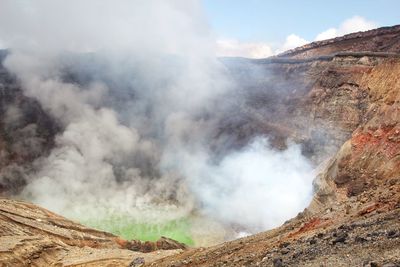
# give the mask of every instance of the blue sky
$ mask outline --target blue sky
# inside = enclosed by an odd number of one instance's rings
[[[214,34],[210,40],[215,43],[215,55],[220,56],[234,56],[260,58],[271,56],[292,48],[314,41],[332,38],[357,31],[363,31],[382,26],[400,24],[400,0],[268,0],[203,0],[193,1],[189,0],[173,1],[165,0],[186,17],[195,20],[203,25],[202,17],[195,17],[204,11],[207,17],[207,21]],[[35,25],[42,23],[51,26],[56,24],[46,21],[45,18],[51,21],[56,17],[46,10],[48,6],[56,8],[66,7],[74,12],[70,19],[61,20],[57,26],[73,25],[66,30],[72,30],[79,35],[79,31],[84,28],[80,25],[91,25],[97,30],[97,24],[89,24],[94,21],[88,16],[81,22],[76,21],[75,17],[82,12],[95,15],[102,11],[100,5],[92,5],[96,8],[81,8],[83,4],[89,5],[100,1],[60,0],[33,1],[21,0],[0,0],[0,14],[2,11],[0,29],[6,31],[0,37],[0,48],[8,47],[11,40],[21,36],[11,29],[22,30],[27,30],[26,35],[32,37],[42,37],[44,32],[40,26],[36,31],[29,30]],[[163,7],[158,0],[152,1],[140,1],[123,0],[115,2],[115,6],[103,13],[118,14],[121,6],[131,4],[135,6],[134,11],[145,9],[149,6],[156,10]],[[22,15],[18,17],[12,16],[9,11],[27,11],[40,7],[43,13],[32,23],[27,22],[30,16]],[[156,15],[154,21],[160,30],[168,29],[167,25],[159,22]],[[177,34],[181,37],[175,27],[171,27],[171,32],[166,36]],[[130,21],[135,16],[130,16],[123,24],[131,22],[138,25],[137,21]],[[119,18],[105,25],[110,25],[122,20]],[[135,36],[130,33],[120,39],[127,42],[126,36]],[[98,32],[90,31],[91,35]],[[106,15],[108,19],[114,17]],[[123,29],[119,24],[118,29]],[[70,37],[67,41],[72,42]]]
[[[362,17],[370,21],[376,22],[379,26],[388,25],[400,24],[400,0],[334,0],[330,1],[318,0],[306,0],[302,1],[288,0],[271,1],[265,0],[203,0],[205,9],[211,26],[216,33],[220,36],[238,39],[242,41],[254,41],[277,42],[283,39],[288,35],[294,33],[308,40],[312,39],[319,33],[331,27],[336,27],[345,20],[357,15]]]

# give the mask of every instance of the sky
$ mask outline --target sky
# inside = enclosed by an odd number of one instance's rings
[[[277,1],[261,0],[203,0],[204,8],[211,28],[216,36],[219,49],[219,56],[236,56],[259,57],[269,56],[311,41],[331,38],[352,32],[384,26],[400,24],[400,1],[396,0],[338,0],[332,1],[310,0],[281,0]]]
[[[400,24],[400,0],[334,0],[330,1],[318,0],[219,0],[186,0],[190,1],[198,1],[205,14],[208,25],[215,38],[216,56],[226,56],[258,58],[263,58],[275,55],[287,50],[300,46],[313,41],[327,39],[358,31],[363,31],[379,27]],[[0,48],[7,48],[6,44],[0,35]],[[0,0],[0,8],[4,1]]]

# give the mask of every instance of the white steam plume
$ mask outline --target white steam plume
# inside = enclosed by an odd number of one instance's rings
[[[208,147],[219,118],[230,115],[224,113],[224,94],[233,86],[220,62],[214,56],[214,41],[208,28],[199,1],[175,0],[170,1],[152,0],[141,1],[53,0],[39,0],[34,2],[2,0],[0,12],[0,38],[11,51],[5,62],[6,67],[18,77],[26,95],[34,98],[60,123],[63,130],[56,138],[54,147],[50,154],[37,160],[22,196],[53,210],[72,217],[103,217],[110,212],[127,213],[145,221],[164,220],[188,216],[195,211],[215,219],[227,226],[237,224],[249,231],[271,227],[283,222],[305,207],[310,196],[312,175],[310,166],[294,144],[283,152],[273,151],[263,141],[257,140],[246,148],[226,154],[217,161]],[[75,67],[90,77],[89,83],[65,79],[65,72]],[[81,64],[74,57],[97,58],[92,65]]]
[[[179,163],[189,182],[191,191],[200,197],[203,210],[206,214],[217,217],[226,223],[233,223],[237,225],[247,226],[249,229],[256,230],[268,229],[280,225],[284,220],[296,215],[310,200],[312,191],[310,185],[313,179],[313,170],[311,165],[301,154],[300,146],[291,144],[284,152],[269,148],[267,140],[263,139],[256,139],[243,149],[226,155],[218,164],[210,164],[210,160],[208,153],[203,153],[179,155],[175,158],[171,156],[169,164]]]

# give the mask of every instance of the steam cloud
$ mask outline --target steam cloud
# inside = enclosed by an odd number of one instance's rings
[[[152,0],[141,1],[53,0],[39,0],[34,2],[2,0],[0,12],[0,38],[11,51],[4,65],[17,76],[27,96],[37,99],[45,110],[60,123],[62,130],[56,137],[55,146],[49,154],[34,161],[34,169],[27,174],[28,183],[20,196],[72,218],[95,217],[99,218],[113,212],[129,214],[144,221],[160,221],[199,214],[228,227],[238,225],[247,231],[257,231],[275,226],[294,215],[308,204],[311,195],[312,167],[302,155],[298,146],[293,144],[284,151],[273,150],[262,136],[238,149],[222,149],[226,144],[216,152],[210,148],[220,120],[229,119],[229,101],[225,99],[236,87],[224,65],[214,56],[215,41],[208,27],[199,1],[175,0],[170,1]],[[10,118],[18,119],[18,110],[9,109]]]

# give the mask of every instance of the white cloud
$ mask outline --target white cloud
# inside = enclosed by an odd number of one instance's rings
[[[237,40],[233,39],[221,39],[216,41],[216,52],[217,56],[236,57],[259,58],[263,58],[271,56],[274,54],[270,45],[260,42],[241,42]]]
[[[216,52],[217,56],[234,57],[259,58],[266,58],[296,47],[301,46],[309,42],[308,41],[294,34],[292,34],[286,37],[285,43],[277,49],[273,49],[273,47],[267,43],[257,42],[243,42],[233,39],[221,39],[217,40],[216,45]]]
[[[306,40],[295,34],[289,34],[291,35],[287,36],[285,42],[282,47],[276,50],[276,54],[292,49],[306,44],[310,42]]]
[[[334,38],[337,36],[338,36],[338,32],[336,28],[329,28],[329,29],[318,34],[314,41],[318,41],[323,40]]]
[[[378,27],[378,26],[375,22],[366,20],[365,18],[359,16],[355,16],[345,21],[344,21],[341,26],[340,31],[341,34],[345,34],[353,32],[370,30],[371,29]]]
[[[302,46],[311,42],[295,34],[291,34],[286,37],[285,43],[277,48],[267,43],[257,42],[242,42],[235,39],[221,39],[217,40],[216,45],[217,49],[216,50],[217,56],[237,57],[258,58],[264,58],[278,54],[294,48]],[[378,27],[378,24],[372,21],[366,19],[360,16],[354,16],[345,20],[337,27],[330,28],[318,34],[314,40],[317,41],[329,39],[344,35],[349,33],[369,30]]]
[[[372,29],[378,27],[378,24],[372,21],[370,21],[360,16],[354,16],[351,18],[346,20],[337,28],[331,28],[317,35],[318,36],[314,39],[317,41],[328,39],[347,34],[355,32],[364,31]]]

